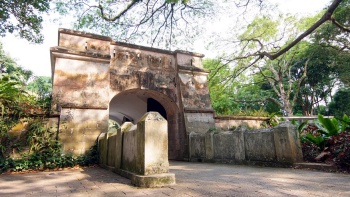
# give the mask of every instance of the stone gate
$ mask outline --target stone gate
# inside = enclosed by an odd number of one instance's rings
[[[65,29],[59,29],[58,36],[58,46],[50,48],[53,86],[52,108],[59,118],[58,123],[59,130],[58,137],[63,143],[63,151],[81,155],[94,144],[99,134],[108,131],[108,120],[114,120],[120,124],[128,120],[135,124],[147,111],[158,111],[168,122],[169,159],[187,160],[189,155],[189,132],[204,133],[214,126],[214,112],[211,106],[207,81],[208,70],[203,69],[202,62],[203,55],[180,50],[172,51],[162,50],[114,41],[109,37]]]

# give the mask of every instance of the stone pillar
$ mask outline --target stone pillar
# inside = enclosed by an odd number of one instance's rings
[[[245,149],[244,132],[245,131],[242,127],[241,129],[237,129],[236,131],[232,132],[233,138],[233,144],[235,145],[234,150],[234,157],[235,161],[239,163],[245,160]]]
[[[214,159],[214,142],[213,133],[211,132],[207,132],[205,135],[205,148],[206,160],[211,161]]]
[[[136,159],[137,163],[136,170],[137,172],[131,176],[131,183],[139,187],[158,187],[175,184],[175,175],[170,173],[169,174],[168,149],[168,132],[167,121],[157,112],[148,112],[141,118],[137,125],[137,152]]]
[[[202,161],[206,159],[206,138],[205,134],[201,133],[199,133],[191,132],[189,135],[189,160],[192,161]]]
[[[157,112],[148,112],[141,118],[137,125],[137,153],[138,173],[142,175],[148,175],[164,173],[168,173],[169,169],[168,154],[168,142],[167,121]]]
[[[121,168],[122,160],[123,137],[123,132],[130,129],[133,125],[134,126],[131,122],[126,122],[120,126],[121,127],[117,129],[117,132],[115,136],[116,140],[115,141],[115,161],[114,165],[115,169],[119,169]]]
[[[284,122],[273,128],[275,148],[277,160],[278,162],[292,164],[299,161],[302,161],[302,151],[298,133],[293,125],[289,122]]]
[[[113,167],[115,166],[116,155],[117,155],[116,153],[117,137],[116,138],[118,130],[115,128],[111,128],[107,133],[107,149],[108,147],[107,154],[107,165]]]
[[[98,138],[98,144],[99,160],[99,164],[103,167],[105,167],[107,164],[107,133],[101,133]]]

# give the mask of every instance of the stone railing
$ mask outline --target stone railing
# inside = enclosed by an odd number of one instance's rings
[[[290,166],[294,163],[302,160],[302,152],[299,139],[298,134],[294,126],[289,122],[283,122],[276,127],[269,129],[262,129],[248,130],[240,127],[233,131],[219,132],[196,133],[192,132],[189,136],[190,158],[191,161],[207,161],[243,164],[255,164],[271,166]]]
[[[100,165],[121,175],[130,179],[133,184],[139,187],[159,187],[161,186],[175,184],[175,175],[170,173],[169,173],[168,150],[168,132],[167,121],[157,112],[148,112],[142,117],[136,126],[129,122],[124,123],[119,129],[112,129],[107,133],[102,133],[98,139],[98,143],[100,158]]]

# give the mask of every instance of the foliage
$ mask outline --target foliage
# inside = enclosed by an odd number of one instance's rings
[[[350,171],[350,130],[347,130],[347,131],[339,133],[339,135],[333,136],[327,140],[330,148],[330,151],[333,157],[335,162],[339,167],[348,171]]]
[[[324,118],[322,115],[319,115],[319,122],[316,121],[316,124],[308,124],[305,122],[299,125],[298,129],[301,134],[302,147],[303,151],[304,160],[313,162],[320,161],[315,159],[323,155],[327,155],[327,160],[333,162],[341,169],[345,170],[350,171],[350,118],[345,114],[341,120]]]
[[[221,130],[215,127],[213,128],[209,128],[207,132],[208,133],[218,134]]]
[[[305,79],[301,84],[298,98],[296,103],[301,107],[303,115],[312,115],[316,106],[319,106],[319,103],[323,101],[327,104],[329,98],[337,80],[338,70],[334,65],[340,64],[341,62],[339,57],[339,53],[335,50],[331,48],[325,48],[317,44],[304,42],[304,46],[299,50],[296,59],[300,60],[293,67],[291,71],[294,77],[299,77],[302,75],[299,70],[302,70],[307,59],[308,59],[308,71]]]
[[[270,88],[265,85],[267,84],[261,83],[261,78],[255,75],[253,79],[249,79],[244,76],[240,76],[240,78],[235,81],[226,81],[221,79],[230,78],[230,66],[223,64],[220,60],[212,59],[206,59],[202,62],[205,68],[210,70],[209,79],[209,88],[212,104],[213,107],[218,115],[227,115],[250,116],[261,116],[268,117],[270,113],[276,112],[276,109],[271,102],[261,99],[262,96],[271,96]],[[253,80],[253,83],[249,83],[249,80]],[[221,69],[216,69],[221,66]],[[253,100],[254,102],[250,102]]]
[[[41,43],[43,41],[43,37],[41,33],[42,25],[43,20],[41,15],[48,12],[50,9],[50,0],[19,0],[15,1],[11,0],[2,0],[0,3],[0,36],[4,36],[8,33],[18,35],[23,38],[31,42],[37,43]]]
[[[343,29],[333,23],[329,22],[330,23],[326,23],[319,28],[315,32],[312,36],[314,42],[318,43],[324,46],[331,47],[337,49],[341,54],[347,48],[348,51],[349,47],[349,41],[350,31],[343,31],[346,29]],[[349,24],[350,8],[350,1],[348,0],[342,0],[339,6],[336,8],[332,17],[332,20],[340,22],[338,23],[345,28]]]
[[[261,125],[263,128],[271,128],[277,126],[282,120],[283,122],[283,118],[280,117],[275,114],[271,114],[270,116],[269,114],[269,118],[268,120],[263,122]]]
[[[261,107],[260,109],[256,110],[255,109],[251,110],[246,110],[242,111],[242,110],[237,111],[232,115],[239,116],[246,116],[263,117],[272,117],[276,114],[270,114],[267,112]]]
[[[331,5],[315,16],[300,18],[296,16],[283,15],[277,16],[262,14],[253,18],[246,27],[239,29],[237,35],[222,41],[223,50],[221,58],[221,64],[212,69],[214,75],[219,74],[222,83],[227,84],[225,88],[242,92],[246,98],[241,101],[258,103],[268,98],[283,109],[285,115],[301,114],[312,115],[317,107],[320,112],[319,104],[324,101],[327,105],[333,89],[341,82],[346,85],[349,81],[349,31],[349,0],[344,1],[332,1]],[[243,86],[257,87],[254,81],[240,81],[243,75],[256,76],[256,71],[265,77],[265,82],[269,82],[270,91],[260,88],[256,91],[244,92]],[[221,99],[220,106],[228,106],[227,97],[219,95]],[[258,100],[252,96],[263,92]],[[311,39],[301,41],[307,35],[311,35]],[[239,100],[230,93],[231,100]],[[327,37],[329,28],[331,35]],[[230,85],[236,85],[236,87],[226,87]],[[316,30],[315,36],[311,33]],[[243,1],[238,1],[244,6]],[[343,28],[338,26],[343,23]],[[271,96],[272,91],[275,95]],[[308,64],[306,73],[306,64]]]
[[[319,113],[318,118],[319,122],[315,122],[318,128],[318,132],[322,134],[330,137],[331,136],[338,135],[341,130],[341,126],[339,121],[335,118],[329,119],[330,118],[325,118],[321,115]]]
[[[317,161],[314,159],[320,154],[320,150],[318,146],[313,143],[307,142],[303,141],[305,142],[302,142],[302,147],[303,159],[306,161],[313,162]]]
[[[17,159],[0,157],[0,173],[7,172],[17,172],[31,170],[38,170],[53,169],[62,168],[73,167],[77,165],[82,166],[89,166],[93,165],[98,164],[98,155],[96,145],[91,148],[88,152],[82,155],[76,156],[71,155],[73,154],[62,154],[61,145],[57,143],[57,146],[43,149],[41,151],[35,152],[31,154],[23,154],[21,158]]]
[[[350,88],[340,88],[335,94],[332,101],[329,105],[329,112],[330,114],[336,116],[334,117],[340,118],[345,114],[350,114]]]
[[[300,134],[301,141],[305,142],[309,142],[314,144],[320,148],[320,150],[324,150],[327,145],[327,141],[330,137],[339,135],[339,133],[344,132],[347,127],[346,123],[342,123],[335,118],[330,119],[328,118],[324,118],[320,113],[318,116],[318,121],[314,121],[314,125],[307,125],[306,122],[302,123],[298,128]],[[344,116],[344,120],[347,120],[347,116]]]
[[[68,167],[72,167],[76,165],[86,166],[93,165],[98,163],[98,157],[97,146],[94,146],[85,154],[77,156],[73,156],[72,154],[63,154],[62,149],[62,145],[55,137],[55,133],[45,126],[45,119],[33,119],[28,123],[27,132],[25,138],[25,143],[14,148],[18,149],[22,149],[26,146],[28,146],[29,152],[22,152],[21,157],[14,159],[10,157],[0,157],[0,172],[11,171],[40,170],[61,168]]]
[[[40,76],[38,77],[34,77],[34,80],[30,81],[26,87],[26,90],[31,93],[35,95],[36,100],[39,106],[47,111],[49,111],[51,104],[52,81],[51,78],[51,77],[44,76]]]
[[[110,36],[119,41],[130,42],[146,42],[151,45],[169,49],[175,45],[179,38],[183,39],[181,43],[184,44],[193,42],[193,37],[200,33],[200,18],[209,17],[213,14],[211,9],[213,2],[209,0],[147,0],[143,1],[137,0],[128,1],[122,0],[55,0],[56,6],[58,12],[63,15],[69,15],[74,17],[76,21],[74,25],[76,29],[87,30],[93,33],[97,33]]]
[[[0,156],[4,156],[6,149],[6,144],[10,143],[7,139],[10,137],[8,131],[22,119],[22,118],[27,117],[36,112],[40,112],[41,108],[38,104],[36,98],[25,91],[25,84],[32,74],[30,71],[27,71],[18,66],[14,60],[10,56],[6,55],[2,48],[2,45],[0,45],[0,59],[2,62],[1,66],[0,81],[0,108],[1,112],[0,127]]]

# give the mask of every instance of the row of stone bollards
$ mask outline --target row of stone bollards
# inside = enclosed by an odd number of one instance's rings
[[[134,125],[130,122],[123,123],[120,128],[110,130],[106,133],[101,134],[98,139],[98,145],[100,157],[100,165],[127,178],[131,179],[132,184],[139,187],[158,187],[175,184],[175,174],[169,173],[168,150],[168,130],[167,121],[157,112],[148,112],[142,117],[136,125]]]

